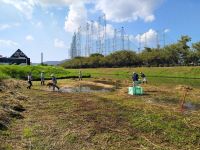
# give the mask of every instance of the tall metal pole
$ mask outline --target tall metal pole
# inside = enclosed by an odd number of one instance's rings
[[[93,47],[94,43],[94,21],[92,19],[91,24],[91,29],[90,42],[91,46],[90,47],[90,53],[94,53],[94,45]]]
[[[121,49],[124,50],[124,27],[122,27],[121,30],[121,43],[122,41],[121,45],[122,43]]]
[[[128,44],[127,42],[128,48],[129,51],[130,49],[130,42],[129,35],[127,35],[127,40]]]
[[[163,32],[163,45],[165,48],[166,44],[166,40],[165,29]]]
[[[156,44],[158,50],[160,48],[159,39],[159,34],[157,30],[156,37]]]
[[[101,54],[101,17],[99,17],[98,20],[98,53]]]
[[[85,51],[85,55],[86,57],[89,56],[90,51],[89,48],[89,43],[90,45],[89,40],[89,23],[87,23],[86,26],[86,42]]]
[[[113,51],[116,51],[117,50],[116,46],[117,38],[117,29],[114,29],[114,33],[113,42]]]
[[[76,45],[77,43],[76,49],[77,47],[77,56],[81,56],[81,25],[78,29],[77,36],[76,41],[77,39]]]
[[[142,46],[141,43],[141,34],[139,34],[139,42],[138,53],[140,53],[141,47]]]
[[[147,36],[145,32],[145,45],[144,43],[145,47],[147,47]]]

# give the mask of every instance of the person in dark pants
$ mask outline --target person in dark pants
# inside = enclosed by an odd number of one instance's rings
[[[41,80],[41,85],[45,85],[44,76],[44,72],[41,72],[41,76],[40,74]]]
[[[32,77],[30,72],[27,77],[27,79],[29,86],[28,84],[27,89],[31,89],[32,83]]]
[[[147,83],[147,81],[146,77],[144,73],[140,72],[142,78],[142,82],[145,83]]]
[[[55,87],[59,90],[60,89],[57,85],[57,79],[56,78],[53,74],[51,75],[52,79],[53,87],[53,91],[55,91]]]
[[[133,85],[136,86],[139,78],[138,74],[135,72],[133,72],[132,79],[133,81]]]

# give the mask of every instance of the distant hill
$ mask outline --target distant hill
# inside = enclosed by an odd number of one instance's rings
[[[57,61],[48,61],[44,62],[44,64],[51,65],[57,65],[63,63],[67,61],[69,61],[69,59],[65,59],[67,60]]]

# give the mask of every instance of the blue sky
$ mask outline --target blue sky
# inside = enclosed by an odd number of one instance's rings
[[[129,37],[131,42],[131,49],[137,50],[140,42],[142,48],[145,44],[150,47],[155,47],[157,41],[163,47],[163,35],[165,35],[166,45],[177,41],[181,35],[188,35],[192,38],[192,42],[200,41],[200,1],[196,0],[116,0],[36,0],[0,0],[0,55],[9,57],[13,53],[19,48],[23,51],[30,57],[32,62],[40,63],[40,55],[43,51],[45,61],[50,60],[61,60],[69,58],[69,51],[73,33],[81,26],[83,31],[87,22],[94,21],[94,28],[97,28],[98,17],[105,13],[107,21],[107,37],[111,40],[113,36],[114,29],[120,30],[123,25],[126,33]],[[84,48],[84,42],[82,46]]]

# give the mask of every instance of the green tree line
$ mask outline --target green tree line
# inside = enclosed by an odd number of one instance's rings
[[[108,55],[109,56],[104,56],[100,54],[93,54],[89,56],[91,57],[77,57],[73,59],[62,64],[60,65],[66,68],[88,68],[109,67],[125,67],[152,66],[161,66],[159,67],[166,66],[175,66],[200,65],[200,41],[195,43],[193,43],[190,47],[188,44],[191,40],[192,39],[188,36],[181,36],[181,38],[175,43],[166,46],[161,48],[152,48],[146,47],[139,53],[137,53],[133,51],[127,51],[125,50],[117,51]]]

